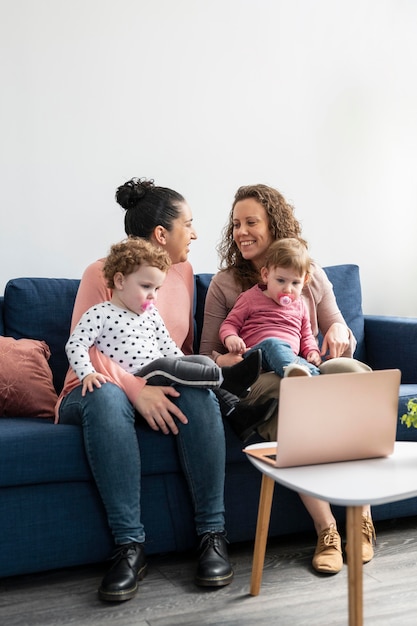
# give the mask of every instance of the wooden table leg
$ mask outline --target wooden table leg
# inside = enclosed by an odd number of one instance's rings
[[[275,481],[263,473],[262,478],[258,512],[253,559],[251,580],[250,595],[255,596],[259,594],[261,584],[269,525],[274,487]]]
[[[348,589],[349,611],[349,626],[363,626],[363,574],[361,536],[362,516],[362,506],[349,506],[347,509],[346,527],[347,533],[347,539]]]

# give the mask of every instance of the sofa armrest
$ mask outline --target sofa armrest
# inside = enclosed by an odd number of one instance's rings
[[[386,369],[397,368],[402,371],[402,384],[417,383],[417,318],[394,317],[388,316],[365,316],[365,336],[367,363],[374,369]]]

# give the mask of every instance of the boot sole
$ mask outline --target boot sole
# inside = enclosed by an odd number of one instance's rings
[[[136,581],[135,586],[129,589],[117,592],[104,591],[100,587],[97,594],[101,600],[112,602],[120,602],[125,601],[131,599],[137,594],[138,588],[137,581],[143,580],[147,573],[147,564],[145,564],[138,572]]]
[[[204,587],[219,587],[228,585],[232,582],[234,575],[233,571],[226,576],[213,578],[202,578],[196,577],[195,580],[196,585]]]

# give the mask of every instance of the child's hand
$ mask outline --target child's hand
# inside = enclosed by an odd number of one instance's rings
[[[230,353],[243,354],[246,350],[246,344],[241,338],[236,335],[231,335],[226,338],[224,342],[226,347]]]
[[[106,383],[106,377],[99,373],[95,372],[85,376],[82,382],[82,396],[86,395],[87,391],[92,392],[96,386],[96,388],[100,388],[102,383]]]
[[[307,354],[306,359],[308,362],[318,367],[321,363],[322,362],[320,354],[318,351],[313,350]]]

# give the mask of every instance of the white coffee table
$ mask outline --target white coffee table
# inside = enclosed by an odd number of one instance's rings
[[[260,495],[253,561],[250,594],[254,596],[259,594],[262,576],[271,509],[274,485],[277,482],[295,491],[319,498],[330,503],[347,507],[346,522],[347,542],[350,548],[347,556],[348,572],[349,626],[362,626],[363,622],[362,552],[361,545],[361,527],[362,505],[368,504],[375,505],[406,499],[417,495],[417,442],[396,442],[393,455],[385,458],[278,469],[248,454],[248,459],[263,475]],[[251,445],[247,448],[271,447],[271,442]]]

